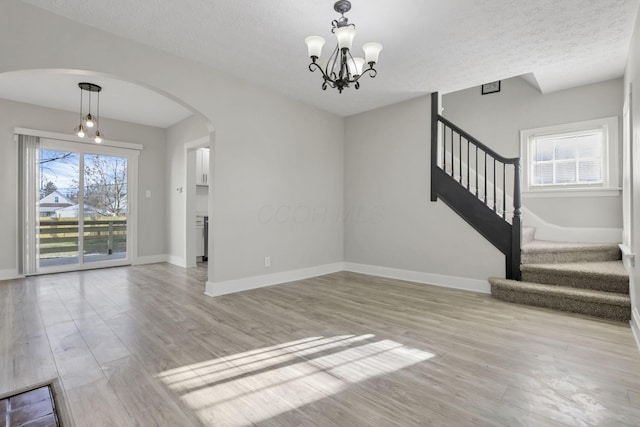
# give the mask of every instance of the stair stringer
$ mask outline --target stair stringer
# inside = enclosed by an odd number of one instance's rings
[[[511,234],[511,225],[498,215],[484,203],[471,193],[457,181],[439,168],[437,168],[433,171],[432,178],[436,180],[436,193],[439,198],[493,245],[495,247],[508,257],[510,257],[512,249]]]

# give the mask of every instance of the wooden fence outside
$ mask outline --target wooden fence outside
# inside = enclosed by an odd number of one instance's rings
[[[114,252],[122,252],[126,251],[127,230],[126,219],[108,219],[84,220],[84,231],[83,236],[79,236],[79,223],[77,219],[45,219],[41,218],[39,226],[39,251],[40,255],[74,252],[79,252],[79,237],[83,237],[84,249],[85,254],[110,254]]]

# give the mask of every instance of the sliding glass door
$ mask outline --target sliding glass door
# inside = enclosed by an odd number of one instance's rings
[[[101,266],[124,265],[130,263],[129,212],[129,156],[115,153],[107,147],[100,147],[54,140],[42,140],[39,156],[39,195],[36,210],[37,214],[36,237],[36,272],[41,273],[73,270]]]

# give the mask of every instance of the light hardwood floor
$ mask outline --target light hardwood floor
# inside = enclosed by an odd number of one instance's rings
[[[205,269],[186,270],[166,264],[151,265],[51,275],[0,283],[0,395],[59,377],[60,394],[75,425],[170,426],[212,425],[221,426],[304,426],[519,425],[542,426],[569,425],[640,425],[640,355],[627,325],[500,302],[490,296],[347,273],[341,273],[212,299],[203,295]]]

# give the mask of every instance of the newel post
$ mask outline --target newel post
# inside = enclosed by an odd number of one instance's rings
[[[510,262],[507,266],[507,278],[515,280],[520,280],[521,276],[520,268],[521,258],[521,198],[520,159],[517,159],[514,165],[514,193],[513,197],[514,205],[514,211],[512,223],[512,237]]]
[[[438,92],[431,93],[431,162],[430,182],[431,192],[431,201],[433,202],[437,201],[436,181],[435,172],[437,167],[438,145],[438,127],[439,105],[439,96]]]

